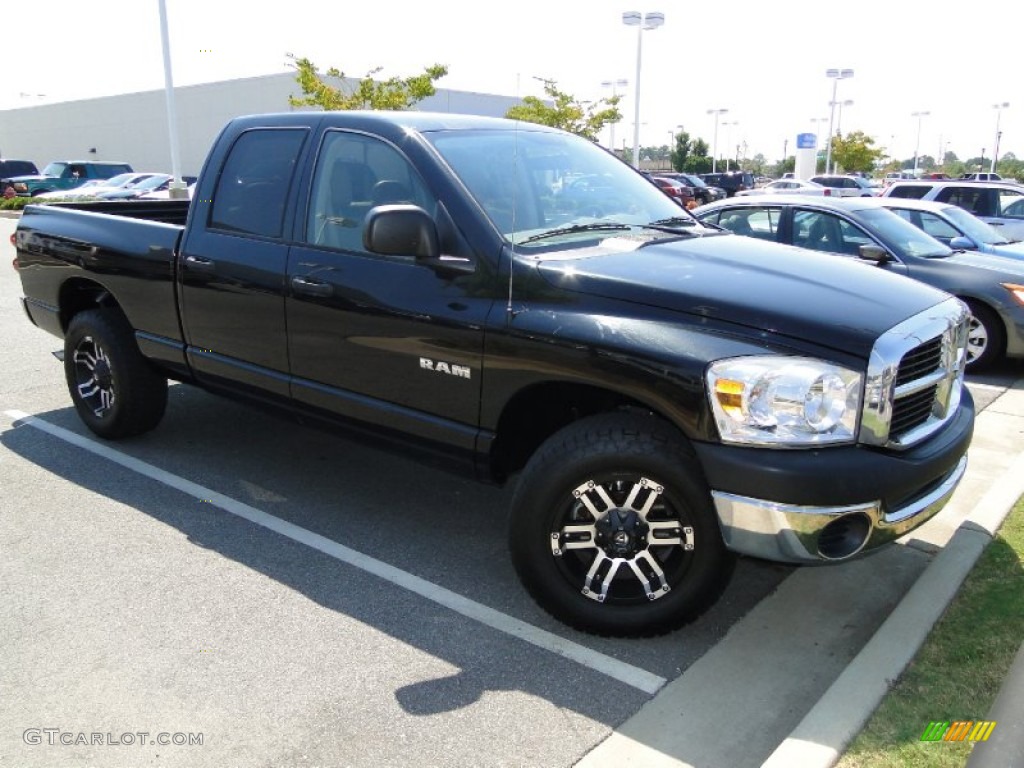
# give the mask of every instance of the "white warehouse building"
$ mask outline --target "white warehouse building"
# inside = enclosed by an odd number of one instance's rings
[[[158,90],[0,111],[0,157],[35,161],[40,169],[53,160],[103,160],[128,162],[136,171],[171,172],[171,161],[165,91]],[[290,111],[288,96],[302,96],[293,72],[174,88],[179,137],[181,174],[197,176],[210,147],[227,121],[241,115]],[[416,104],[417,110],[501,117],[520,100],[505,96],[439,89],[435,95]]]

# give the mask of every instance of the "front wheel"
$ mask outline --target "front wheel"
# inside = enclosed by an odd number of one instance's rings
[[[167,401],[167,380],[154,370],[139,351],[132,329],[122,314],[113,308],[82,311],[71,320],[65,338],[64,365],[69,392],[80,417],[89,429],[101,437],[112,439],[134,436],[153,429],[163,417]]]
[[[525,469],[513,498],[510,537],[511,558],[524,585],[538,604],[556,618],[580,630],[602,635],[648,636],[666,633],[697,617],[719,597],[731,575],[734,559],[724,546],[708,489],[691,448],[668,424],[653,416],[609,414],[586,418],[557,432],[538,450]]]
[[[968,331],[967,356],[967,369],[972,372],[983,369],[1002,357],[1005,340],[1005,333],[999,316],[988,307],[976,301],[968,300],[967,303],[972,314]]]

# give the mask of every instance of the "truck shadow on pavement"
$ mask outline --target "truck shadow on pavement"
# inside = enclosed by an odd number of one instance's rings
[[[743,558],[723,599],[698,621],[665,637],[635,640],[592,637],[569,629],[539,611],[519,585],[505,549],[506,511],[511,490],[483,486],[359,444],[354,441],[290,423],[184,386],[173,386],[166,419],[153,433],[131,440],[103,444],[399,568],[522,621],[671,680],[712,647],[733,625],[792,572],[788,567]],[[458,668],[455,675],[419,681],[395,690],[395,700],[407,714],[426,716],[466,708],[489,691],[523,691],[612,727],[630,717],[650,695],[596,671],[485,626],[379,578],[230,514],[211,514],[210,506],[37,430],[21,426],[0,434],[0,441],[9,450],[62,479],[134,509],[184,533],[193,544],[214,551],[296,591],[329,610],[351,617]],[[95,440],[70,407],[37,415],[43,420]]]

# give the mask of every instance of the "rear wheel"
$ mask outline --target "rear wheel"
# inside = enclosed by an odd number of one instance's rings
[[[972,314],[968,332],[967,355],[967,368],[972,371],[979,370],[989,366],[1002,357],[1005,343],[1005,332],[999,316],[987,306],[976,301],[966,300]]]
[[[695,618],[718,598],[731,576],[734,558],[724,547],[710,495],[692,450],[670,426],[653,416],[610,414],[583,419],[553,435],[536,453],[523,472],[513,500],[510,536],[511,558],[524,585],[539,605],[558,619],[580,630],[604,635],[645,636],[666,633]]]
[[[101,437],[112,439],[134,436],[153,429],[163,417],[167,400],[167,380],[156,372],[140,353],[130,325],[119,311],[111,309],[83,311],[71,320],[65,338],[64,367],[69,391],[79,415],[88,428]]]

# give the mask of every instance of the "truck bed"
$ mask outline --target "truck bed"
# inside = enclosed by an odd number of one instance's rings
[[[67,319],[60,314],[59,308],[67,305],[66,291],[96,292],[105,290],[116,297],[137,333],[147,333],[181,341],[175,286],[175,255],[184,227],[190,201],[111,201],[27,206],[19,226],[19,270],[26,293],[26,309],[34,323],[60,336]],[[54,280],[54,270],[62,271],[65,276]]]

